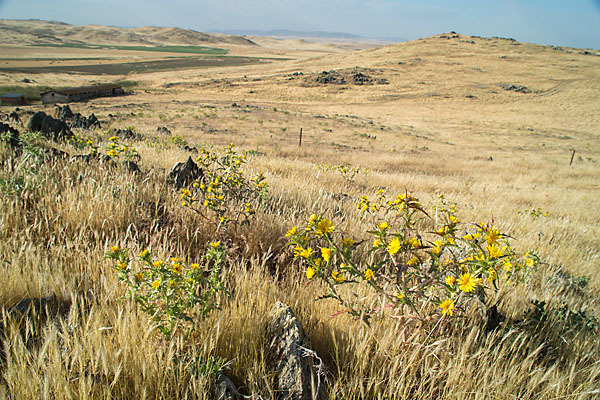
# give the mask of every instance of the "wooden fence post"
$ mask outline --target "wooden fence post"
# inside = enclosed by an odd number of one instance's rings
[[[576,151],[574,150],[572,150],[572,153],[570,161],[569,166],[571,166],[573,161],[574,157]]]

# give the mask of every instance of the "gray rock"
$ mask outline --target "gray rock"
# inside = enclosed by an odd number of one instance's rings
[[[346,81],[342,75],[336,71],[334,70],[330,70],[332,71],[324,71],[319,74],[316,79],[317,83],[330,84],[344,84],[347,82]]]
[[[277,372],[277,381],[276,385],[280,399],[291,400],[313,400],[318,398],[323,392],[324,387],[321,378],[322,361],[310,347],[310,342],[292,311],[290,307],[278,301],[270,311],[270,321],[267,327],[267,337],[269,341],[269,347],[272,359],[272,366]],[[315,370],[315,359],[319,361]]]
[[[56,119],[50,116],[46,115],[42,122],[40,131],[47,137],[56,141],[61,140],[65,140],[71,138],[73,134],[70,129],[64,121]]]
[[[0,122],[0,138],[4,138],[5,141],[13,148],[19,148],[21,144],[19,139],[20,135],[19,131],[13,128],[9,125]]]
[[[167,181],[174,186],[179,189],[183,187],[188,186],[198,179],[203,179],[203,173],[202,169],[198,167],[191,157],[189,157],[185,163],[179,162],[174,166],[169,174]]]
[[[27,129],[31,132],[37,132],[41,131],[42,125],[43,120],[45,119],[47,115],[42,111],[38,111],[32,115],[27,124]]]
[[[26,336],[26,331],[30,331],[32,336],[28,344],[33,344],[41,335],[43,327],[48,323],[59,318],[65,317],[68,313],[71,307],[71,302],[63,300],[54,295],[50,295],[42,298],[25,298],[15,305],[5,310],[8,321],[14,321],[19,326],[21,335]],[[6,338],[5,327],[0,320],[0,360],[5,360],[4,347],[4,342]]]
[[[216,400],[237,400],[241,398],[237,389],[233,383],[226,375],[221,372],[219,372],[216,377]]]
[[[141,171],[137,163],[133,161],[127,160],[126,160],[122,163],[129,173],[140,173]]]
[[[68,120],[74,117],[74,115],[72,111],[69,106],[70,105],[65,105],[63,106],[57,106],[55,111],[55,115],[57,119],[64,120],[62,121]]]

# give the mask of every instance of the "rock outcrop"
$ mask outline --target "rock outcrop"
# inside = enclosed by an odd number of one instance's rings
[[[311,348],[309,339],[305,334],[290,307],[278,301],[273,307],[270,313],[270,321],[267,328],[267,334],[272,361],[271,368],[277,372],[277,381],[276,386],[280,399],[289,400],[316,400],[323,391],[322,372],[322,361]],[[317,365],[314,360],[318,360]]]
[[[203,177],[203,172],[193,160],[190,156],[185,163],[179,162],[174,166],[169,174],[167,181],[178,189],[188,186],[194,182],[194,181]]]

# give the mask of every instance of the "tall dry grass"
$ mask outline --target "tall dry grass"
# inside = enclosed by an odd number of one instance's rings
[[[482,398],[591,399],[600,395],[600,351],[595,330],[578,325],[558,311],[565,304],[571,312],[584,311],[588,317],[597,316],[597,261],[599,252],[597,216],[585,187],[592,184],[597,169],[593,163],[573,168],[549,168],[541,159],[506,159],[492,164],[484,159],[440,160],[421,155],[388,156],[376,153],[344,154],[310,143],[299,149],[291,143],[250,158],[249,171],[266,171],[270,187],[269,198],[250,226],[236,227],[220,238],[229,250],[224,276],[230,295],[220,298],[221,309],[196,324],[192,338],[167,340],[154,331],[148,317],[122,298],[124,291],[103,257],[112,244],[130,248],[135,254],[148,247],[159,257],[178,256],[189,262],[197,260],[213,237],[214,228],[179,205],[179,195],[164,182],[169,166],[188,156],[174,148],[158,151],[139,142],[142,173],[135,176],[118,166],[19,156],[3,145],[0,149],[0,179],[10,183],[0,195],[0,258],[2,262],[0,304],[6,309],[23,298],[54,294],[71,305],[69,314],[35,329],[30,325],[23,335],[5,314],[2,320],[8,325],[0,396],[15,399],[46,398],[213,398],[213,377],[194,374],[173,359],[194,353],[203,360],[215,355],[229,360],[228,373],[243,393],[256,398],[276,398],[275,371],[271,370],[265,334],[268,310],[279,299],[294,309],[326,368],[327,396],[332,399],[478,399]],[[461,220],[492,220],[515,237],[518,250],[534,249],[548,264],[535,273],[528,282],[501,293],[496,300],[506,320],[493,332],[485,332],[483,311],[474,304],[465,318],[444,319],[439,326],[415,324],[395,314],[375,318],[370,327],[343,315],[332,318],[338,307],[332,300],[314,301],[324,290],[315,282],[309,285],[286,247],[285,231],[312,213],[326,213],[351,236],[359,239],[369,227],[355,215],[357,199],[384,186],[391,192],[413,191],[429,206],[440,192],[458,203]],[[350,183],[334,172],[319,171],[317,163],[335,160],[369,168]],[[519,212],[538,206],[551,211],[548,217],[535,217]],[[545,315],[533,316],[531,300],[546,301]],[[574,279],[586,275],[591,283],[586,287]],[[23,185],[18,187],[11,178],[22,177]]]

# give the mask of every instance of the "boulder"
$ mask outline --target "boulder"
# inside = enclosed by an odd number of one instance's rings
[[[12,148],[16,148],[20,147],[20,142],[19,138],[20,134],[17,129],[13,128],[9,124],[0,123],[0,138],[4,138],[6,141]]]
[[[324,71],[319,74],[316,79],[317,82],[325,84],[345,84],[346,82],[343,76],[336,71],[334,70],[330,70],[332,71]]]
[[[193,160],[190,156],[185,163],[179,162],[174,166],[169,174],[168,178],[168,182],[174,186],[178,189],[192,184],[195,180],[203,178],[203,172]]]
[[[171,136],[172,133],[171,132],[168,128],[164,126],[159,126],[161,127],[157,127],[156,131],[157,133],[162,135]]]
[[[126,168],[128,172],[133,173],[140,173],[141,171],[137,163],[133,161],[127,160],[126,160],[122,163],[125,168]]]
[[[71,302],[60,299],[54,295],[38,298],[25,298],[12,307],[4,310],[0,310],[2,313],[6,312],[6,322],[14,321],[20,329],[21,335],[25,336],[28,330],[32,336],[30,337],[35,340],[41,336],[43,327],[50,322],[67,315],[71,307]],[[6,336],[5,327],[0,320],[0,361],[5,359],[4,351]],[[34,342],[30,340],[28,344]]]
[[[356,73],[352,75],[353,82],[355,85],[359,85],[370,84],[373,82],[373,79],[368,75],[359,72]]]
[[[235,386],[231,380],[227,376],[221,372],[219,372],[216,377],[216,400],[237,400],[241,397]]]
[[[65,121],[70,119],[74,117],[74,115],[72,111],[69,106],[70,105],[66,105],[62,106],[57,106],[55,110],[55,117],[58,119]]]
[[[311,348],[309,339],[304,333],[300,324],[290,307],[278,301],[270,311],[269,317],[270,321],[267,327],[267,336],[270,354],[271,366],[276,373],[276,386],[280,399],[291,400],[313,400],[323,393],[323,386],[321,380],[322,361]],[[315,359],[319,361],[315,367]]]
[[[56,141],[61,140],[65,140],[71,138],[73,134],[70,129],[64,121],[56,119],[50,116],[46,115],[42,122],[40,131],[47,137]]]
[[[31,116],[27,124],[27,130],[31,132],[37,132],[41,131],[42,127],[42,123],[44,119],[45,119],[47,115],[42,111],[38,111]]]

